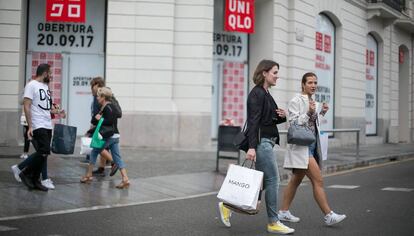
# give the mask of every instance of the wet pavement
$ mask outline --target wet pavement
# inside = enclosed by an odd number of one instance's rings
[[[10,166],[21,161],[19,157],[22,147],[0,147],[0,199],[0,220],[24,217],[29,215],[46,214],[69,211],[76,211],[84,209],[103,208],[114,206],[130,205],[161,201],[169,199],[177,199],[206,194],[218,191],[225,176],[225,172],[229,163],[235,163],[235,160],[220,160],[219,172],[215,172],[216,156],[215,150],[192,151],[184,150],[164,150],[136,149],[124,147],[121,150],[122,156],[126,162],[131,185],[129,189],[123,190],[116,189],[115,185],[119,183],[121,178],[119,173],[112,177],[108,176],[110,169],[106,169],[107,177],[96,177],[91,184],[83,184],[79,182],[80,176],[84,175],[87,165],[79,163],[83,158],[76,149],[75,154],[70,156],[56,155],[49,156],[48,167],[49,176],[55,184],[56,189],[48,192],[30,191],[22,184],[15,181]],[[355,146],[330,148],[328,160],[324,164],[323,173],[328,173],[403,159],[414,158],[414,144],[380,144],[382,145],[361,146],[359,159],[355,156]],[[276,155],[280,170],[281,180],[286,182],[289,176],[289,171],[282,169],[284,150],[276,147]]]

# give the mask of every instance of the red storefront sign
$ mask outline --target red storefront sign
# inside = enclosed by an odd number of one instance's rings
[[[85,23],[86,15],[86,0],[47,0],[46,5],[46,22],[52,21],[57,22],[72,22]]]
[[[375,52],[370,50],[369,53],[369,64],[370,66],[374,66],[375,64]]]
[[[315,36],[316,41],[315,39],[316,43],[316,49],[322,51],[323,49],[323,34],[320,32],[316,32],[316,38]]]
[[[250,33],[254,33],[254,0],[226,0],[225,8],[224,25],[224,29],[227,31],[232,31]]]
[[[326,53],[330,53],[331,51],[331,36],[326,34],[324,36],[324,50]]]
[[[399,63],[402,64],[404,63],[404,53],[401,49],[399,52]]]

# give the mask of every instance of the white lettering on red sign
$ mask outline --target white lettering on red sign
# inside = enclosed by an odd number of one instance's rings
[[[250,33],[254,33],[254,0],[226,0],[225,17],[225,21],[224,29],[227,31],[232,31]]]
[[[46,21],[48,22],[52,21],[57,22],[72,22],[85,23],[86,15],[86,0],[47,0],[46,5]]]

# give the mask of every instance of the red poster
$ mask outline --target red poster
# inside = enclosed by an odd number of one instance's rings
[[[399,52],[399,63],[402,64],[404,63],[404,53],[401,49]]]
[[[224,28],[226,31],[230,31],[250,33],[254,33],[254,0],[226,0],[225,9],[224,24]]]
[[[52,78],[49,84],[49,88],[51,92],[52,96],[53,103],[61,105],[62,91],[62,55],[59,53],[37,52],[32,52],[32,65],[31,69],[32,73],[31,77],[33,80],[36,76],[36,70],[38,66],[43,63],[47,63],[47,64],[51,65]],[[58,123],[60,118],[57,114],[55,117],[56,120],[53,120],[53,124]]]
[[[370,49],[369,54],[369,64],[370,66],[374,66],[375,64],[375,55],[374,51],[371,51]]]
[[[72,22],[85,23],[86,15],[86,0],[47,0],[46,5],[46,22],[52,21],[57,22]]]
[[[323,34],[320,32],[316,32],[315,40],[316,42],[316,49],[322,51],[323,49]]]
[[[244,122],[245,96],[244,87],[245,81],[245,77],[244,75],[245,71],[245,67],[243,63],[237,62],[225,61],[223,67],[224,65],[223,76],[223,90],[222,113],[222,120],[232,120],[235,126],[236,125],[242,126]]]
[[[324,51],[327,53],[331,53],[331,36],[326,34],[324,36]]]

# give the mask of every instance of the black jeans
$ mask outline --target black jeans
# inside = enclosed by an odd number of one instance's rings
[[[35,147],[36,152],[32,154],[33,158],[31,162],[27,164],[26,168],[23,171],[25,175],[31,176],[32,180],[35,181],[39,180],[40,174],[42,170],[43,164],[47,161],[47,157],[50,153],[50,146],[52,134],[52,130],[43,128],[40,128],[33,131],[33,139],[32,141]]]

